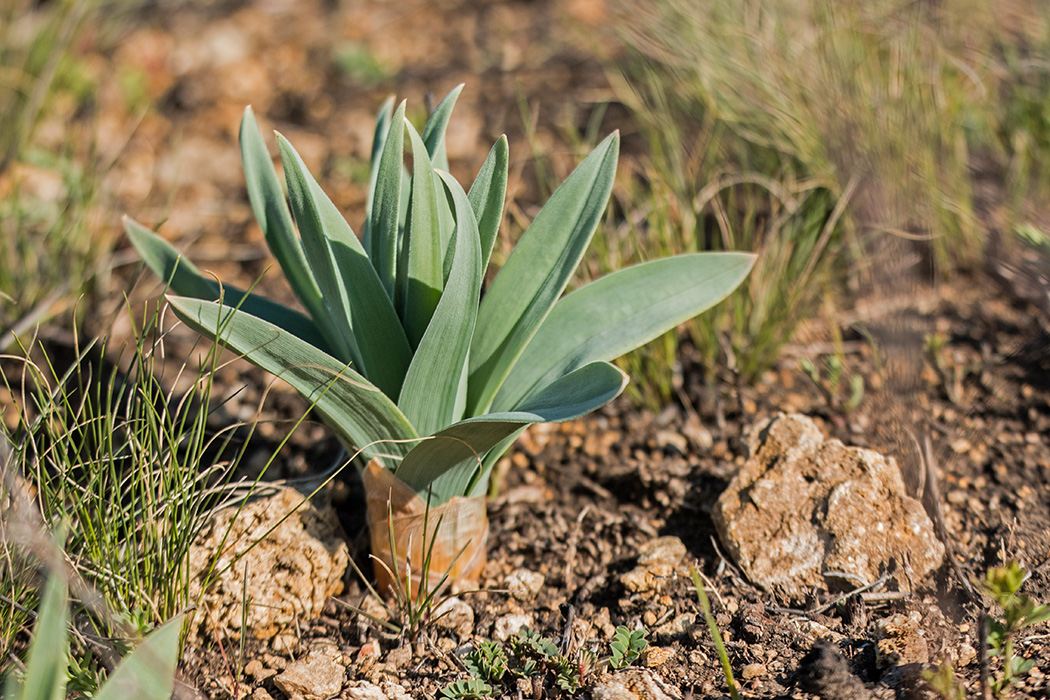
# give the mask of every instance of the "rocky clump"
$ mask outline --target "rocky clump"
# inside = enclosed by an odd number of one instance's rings
[[[940,564],[945,550],[934,534],[933,525],[918,500],[908,497],[896,462],[873,451],[845,446],[839,440],[825,440],[817,426],[807,417],[795,414],[778,416],[757,426],[749,440],[750,457],[718,501],[713,516],[721,540],[750,581],[793,602],[801,602],[812,587],[828,590],[848,588],[875,580],[895,562],[899,587],[906,591]]]
[[[343,588],[342,578],[349,561],[346,542],[334,511],[330,508],[318,510],[294,489],[280,487],[267,490],[262,496],[240,507],[230,506],[214,514],[190,550],[191,598],[201,600],[201,608],[194,621],[194,635],[206,630],[214,637],[239,638],[243,617],[250,634],[259,639],[267,639],[294,628],[296,621],[305,621],[319,616],[328,597],[340,593]],[[217,552],[221,552],[213,570],[212,565]]]

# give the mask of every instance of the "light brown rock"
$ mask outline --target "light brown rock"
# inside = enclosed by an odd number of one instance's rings
[[[879,668],[890,668],[912,664],[925,664],[930,661],[929,650],[924,631],[921,626],[921,616],[915,611],[908,615],[899,612],[879,621],[878,626],[876,652],[876,663]]]
[[[712,515],[722,543],[752,582],[791,601],[801,602],[809,588],[841,587],[841,578],[825,577],[822,572],[844,572],[857,580],[873,582],[892,559],[898,564],[898,584],[906,591],[940,564],[945,550],[934,534],[932,523],[919,502],[907,495],[896,462],[871,450],[847,447],[837,440],[825,440],[817,426],[804,415],[781,415],[756,427],[751,436],[749,459],[720,498]]]
[[[543,574],[526,569],[520,568],[508,575],[505,581],[505,586],[517,600],[528,601],[534,599],[545,583],[545,578]]]
[[[457,597],[450,597],[439,604],[433,611],[436,627],[453,631],[462,639],[467,637],[472,633],[475,619],[473,608],[461,599]]]
[[[497,640],[502,642],[517,634],[523,627],[531,627],[533,621],[531,615],[520,613],[510,613],[497,619],[494,625],[493,635]]]
[[[303,659],[290,663],[284,671],[274,678],[274,684],[291,700],[324,700],[340,693],[345,673],[345,669],[341,662],[341,653],[337,659],[338,651],[333,649],[314,649]]]
[[[594,700],[680,700],[682,696],[679,690],[663,682],[649,671],[642,669],[628,669],[616,673],[603,680],[592,689],[591,696]]]
[[[666,536],[651,540],[640,547],[637,566],[632,570],[622,575],[620,580],[628,591],[636,593],[657,590],[665,580],[675,573],[687,550],[679,538],[671,536]]]
[[[218,511],[205,526],[190,552],[191,599],[201,598],[201,609],[194,619],[194,635],[207,629],[214,637],[239,639],[245,591],[247,595],[247,626],[253,636],[260,639],[272,638],[285,630],[293,629],[296,621],[308,620],[319,615],[327,598],[342,591],[342,576],[348,564],[347,546],[334,511],[330,508],[320,511],[307,502],[297,490],[280,487],[266,487],[263,495],[240,508],[233,506]],[[214,570],[218,575],[201,595],[214,555],[221,546],[222,551]]]
[[[390,682],[383,682],[379,685],[366,681],[355,681],[346,691],[345,696],[350,700],[412,700],[403,686]]]

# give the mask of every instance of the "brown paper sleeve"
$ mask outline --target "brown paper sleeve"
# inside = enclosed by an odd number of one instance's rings
[[[456,497],[441,505],[431,506],[428,514],[425,500],[410,487],[373,459],[364,470],[363,480],[366,493],[367,511],[375,573],[380,590],[390,591],[393,584],[391,573],[395,573],[403,586],[408,578],[412,598],[416,598],[426,575],[424,592],[429,593],[439,585],[446,573],[454,591],[477,588],[481,572],[486,563],[486,549],[488,526],[484,495],[470,498]],[[429,570],[423,572],[424,558],[430,551]]]

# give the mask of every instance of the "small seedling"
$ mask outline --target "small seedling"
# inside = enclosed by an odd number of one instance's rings
[[[802,369],[823,395],[829,406],[847,411],[851,411],[857,408],[863,400],[865,391],[864,378],[858,374],[852,374],[846,379],[847,373],[840,355],[836,354],[827,357],[822,363],[823,367],[818,366],[814,361],[808,358],[802,358],[799,362]]]
[[[476,648],[467,655],[465,662],[468,670],[474,678],[481,679],[493,683],[499,683],[507,672],[508,664],[508,658],[502,647],[496,642],[485,640]]]
[[[723,672],[728,686],[732,700],[738,700],[739,696],[725,646],[715,619],[711,612],[710,604],[703,586],[703,582],[699,573],[695,567],[690,567],[690,570],[701,609],[710,632],[723,668]]]
[[[1019,593],[1021,587],[1030,575],[1014,561],[1002,567],[995,567],[989,570],[982,585],[984,592],[1003,609],[1003,619],[989,618],[986,643],[991,657],[1000,657],[1002,667],[990,685],[996,697],[1002,695],[1034,666],[1034,661],[1023,657],[1017,651],[1015,646],[1018,635],[1023,629],[1050,619],[1050,606],[1037,604],[1029,597]]]
[[[923,670],[923,678],[933,691],[946,700],[966,700],[966,693],[965,689],[957,678],[950,663],[944,662],[934,670]]]
[[[622,669],[632,665],[637,662],[648,644],[646,637],[647,632],[643,629],[630,630],[624,626],[618,626],[615,632],[613,640],[610,645],[611,653],[609,665],[614,669]]]
[[[440,697],[449,700],[483,700],[493,696],[493,688],[485,682],[477,678],[469,678],[452,683],[441,691]]]

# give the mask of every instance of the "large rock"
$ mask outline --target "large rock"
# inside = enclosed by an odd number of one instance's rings
[[[899,586],[906,591],[940,564],[944,551],[920,502],[906,494],[896,462],[871,450],[847,447],[837,440],[825,440],[817,426],[804,415],[780,415],[755,427],[749,442],[751,455],[717,503],[713,516],[720,538],[750,581],[793,602],[800,602],[812,586],[832,591],[876,580],[892,561],[897,562]],[[851,578],[824,576],[824,572],[842,572]]]
[[[245,593],[248,597],[246,623],[252,636],[263,640],[294,628],[296,621],[305,621],[319,616],[327,598],[343,591],[342,578],[349,561],[347,545],[335,513],[330,507],[319,511],[294,489],[264,486],[259,489],[263,495],[239,508],[233,505],[213,515],[191,548],[190,557],[191,597],[201,600],[201,608],[195,618],[193,633],[198,634],[207,628],[213,637],[239,638]],[[221,551],[212,581],[207,581],[216,551]]]

